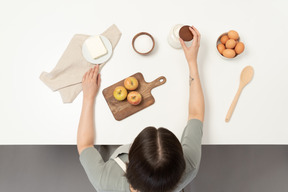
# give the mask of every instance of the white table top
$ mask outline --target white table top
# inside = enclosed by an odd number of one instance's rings
[[[168,45],[167,38],[170,28],[176,24],[191,24],[197,27],[202,35],[198,62],[205,98],[206,109],[204,127],[203,144],[288,144],[288,124],[286,119],[288,114],[288,78],[287,49],[288,41],[287,8],[288,2],[283,0],[273,1],[234,1],[229,0],[209,1],[193,1],[183,0],[167,2],[147,0],[143,3],[131,0],[125,1],[55,1],[10,0],[0,2],[0,21],[1,25],[0,36],[0,84],[1,88],[0,113],[0,144],[76,144],[76,136],[82,101],[82,92],[72,104],[62,104],[59,92],[53,92],[38,78],[42,71],[51,72],[74,34],[88,34],[92,35],[101,33],[112,24],[116,24],[123,33],[111,59],[102,70],[102,83],[96,102],[96,144],[124,144],[132,142],[135,136],[146,126],[165,127],[173,131],[179,139],[187,121],[188,109],[188,68],[182,50],[175,50]],[[151,106],[121,121],[114,119],[102,94],[104,88],[137,72],[142,72],[146,81],[151,81],[162,75],[168,79],[165,85],[155,88],[152,92],[156,102]],[[215,44],[219,35],[231,29],[237,30],[246,46],[245,53],[235,60],[224,60],[217,55]],[[225,123],[225,116],[237,90],[241,71],[246,65],[252,65],[255,71],[254,78],[243,90],[233,115],[229,123]],[[137,55],[132,49],[131,42],[134,35],[143,31],[151,33],[156,41],[156,48],[150,56]]]

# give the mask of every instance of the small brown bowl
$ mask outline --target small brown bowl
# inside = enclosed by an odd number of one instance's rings
[[[136,52],[141,55],[147,55],[152,52],[155,46],[155,41],[152,35],[146,32],[141,32],[137,34],[136,34],[132,40],[132,46],[135,52]],[[135,48],[134,43],[136,39],[140,36],[142,35],[146,35],[150,37],[153,43],[153,45],[151,49],[147,52],[143,53],[144,52],[140,52]]]

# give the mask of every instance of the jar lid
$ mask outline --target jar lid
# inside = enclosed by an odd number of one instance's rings
[[[189,28],[191,26],[186,25],[182,27],[181,28],[179,31],[179,35],[183,41],[191,41],[193,39],[193,35]]]

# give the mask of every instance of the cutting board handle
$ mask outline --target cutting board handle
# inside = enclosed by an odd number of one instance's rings
[[[162,76],[159,77],[153,81],[149,83],[151,88],[152,89],[158,86],[162,85],[166,83],[166,77]]]

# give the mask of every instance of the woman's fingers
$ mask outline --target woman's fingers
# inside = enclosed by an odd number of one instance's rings
[[[187,47],[182,38],[179,38],[179,40],[184,51],[185,49],[186,51]]]
[[[95,67],[94,67],[90,69],[91,71],[89,73],[89,78],[92,79],[93,79],[93,75],[95,70]]]
[[[83,75],[82,82],[87,81],[85,80],[89,80],[96,81],[97,85],[98,83],[98,81],[100,77],[97,76],[101,75],[99,73],[99,65],[97,65],[91,68]]]
[[[201,33],[200,35],[199,31],[195,28],[197,27],[192,26],[192,27],[198,36],[198,42],[200,46]]]
[[[97,79],[97,75],[99,70],[99,65],[96,65],[94,68],[94,70],[92,78],[96,80]]]
[[[90,78],[90,75],[92,71],[92,68],[91,68],[86,72],[87,73],[86,78],[86,79]]]
[[[199,38],[201,36],[199,32],[196,27],[192,26],[192,27],[197,34]]]
[[[99,88],[101,81],[101,77],[100,73],[98,73],[97,78],[97,85]]]
[[[195,45],[196,42],[198,45],[198,35],[195,30],[191,27],[189,27],[189,29],[192,33],[194,37],[193,38],[193,43],[191,43]]]

